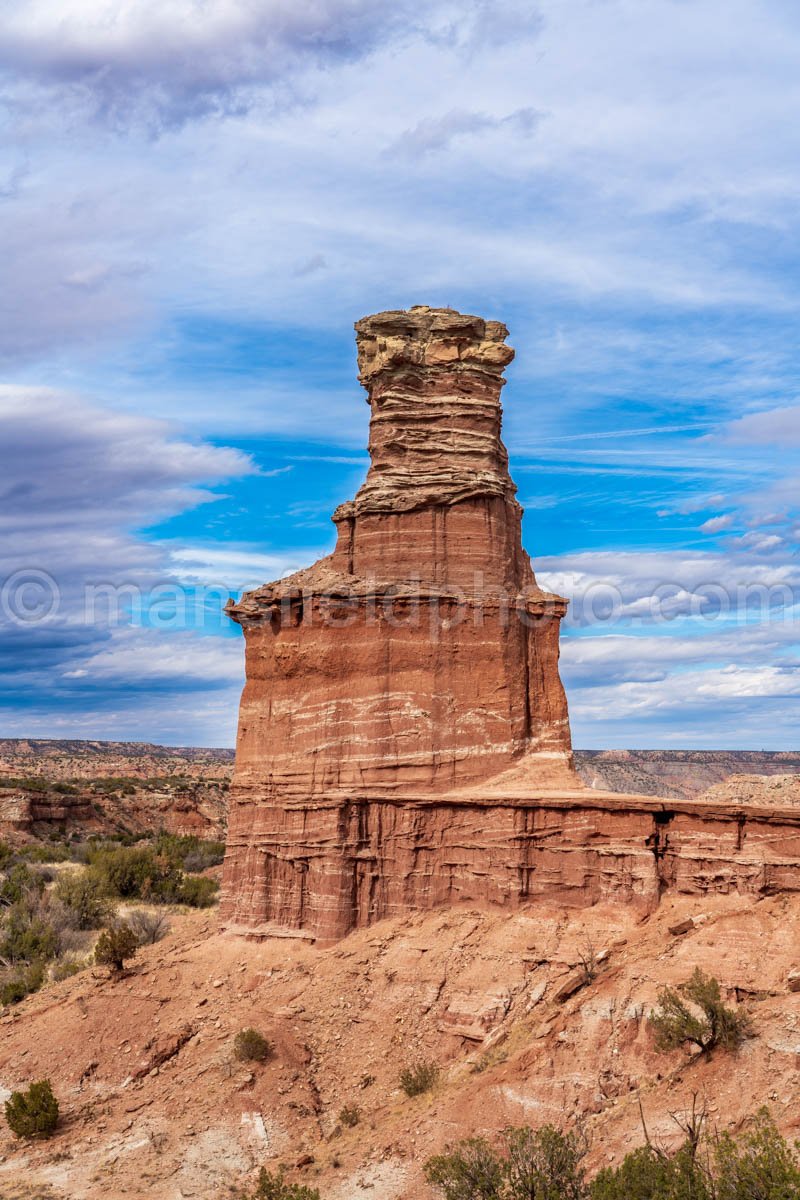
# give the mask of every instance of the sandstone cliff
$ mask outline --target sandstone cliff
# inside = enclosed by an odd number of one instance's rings
[[[481,786],[512,768],[532,786],[581,789],[572,767],[566,701],[558,674],[558,630],[567,602],[539,588],[520,539],[521,513],[500,435],[503,370],[513,357],[503,325],[447,310],[422,308],[367,317],[356,324],[359,368],[371,409],[369,474],[354,500],[336,509],[337,543],[334,553],[310,569],[246,595],[228,611],[245,629],[248,679],[242,699],[225,880],[225,914],[232,924],[262,926],[275,922],[333,938],[389,913],[475,895],[471,876],[492,874],[491,860],[508,840],[510,813],[486,826],[479,796],[461,820],[445,800],[460,788]],[[461,838],[469,848],[467,874],[448,855]],[[486,899],[506,894],[506,879],[485,883]]]

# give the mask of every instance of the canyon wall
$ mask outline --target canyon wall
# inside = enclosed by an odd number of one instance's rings
[[[559,627],[567,601],[540,589],[521,543],[521,514],[500,433],[503,370],[513,357],[504,325],[444,309],[418,308],[374,315],[356,323],[359,375],[370,402],[370,472],[356,496],[333,513],[338,535],[334,553],[308,569],[244,595],[227,609],[246,634],[246,682],[241,704],[221,911],[226,926],[255,934],[286,931],[330,941],[385,916],[459,902],[513,906],[544,896],[579,905],[614,897],[650,910],[665,888],[768,890],[796,876],[800,849],[794,815],[760,811],[757,820],[720,811],[680,811],[651,798],[589,791],[573,770],[566,700],[558,673]]]
[[[800,751],[716,750],[623,750],[584,750],[575,752],[576,767],[583,780],[594,788],[685,799],[696,797],[733,775],[748,776],[790,775],[800,773]]]

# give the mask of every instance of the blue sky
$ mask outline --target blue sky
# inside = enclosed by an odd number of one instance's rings
[[[242,672],[241,637],[220,614],[222,596],[304,565],[332,547],[331,510],[354,492],[365,472],[368,410],[356,380],[352,321],[369,312],[418,303],[444,304],[506,321],[517,354],[505,393],[505,436],[525,513],[525,541],[541,581],[572,598],[561,655],[576,746],[796,748],[800,671],[798,248],[800,241],[800,9],[786,0],[475,0],[381,3],[358,0],[79,0],[0,0],[0,726],[7,736],[136,738],[175,743],[232,745]],[[124,588],[114,613],[86,600],[105,587]]]

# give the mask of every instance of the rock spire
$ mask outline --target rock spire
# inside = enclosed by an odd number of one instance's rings
[[[572,770],[566,701],[558,673],[558,631],[567,602],[539,588],[521,542],[521,514],[501,437],[503,370],[513,358],[504,324],[441,308],[418,307],[368,316],[356,323],[359,375],[370,403],[369,472],[356,497],[335,510],[336,550],[311,568],[246,594],[227,611],[245,630],[247,683],[242,698],[222,911],[230,924],[250,927],[289,926],[328,938],[402,908],[446,902],[464,889],[446,883],[453,871],[442,832],[447,803],[467,789],[481,796],[509,781],[533,788],[579,788]],[[401,842],[415,859],[408,875],[396,856]],[[440,843],[443,857],[437,860],[431,843]]]

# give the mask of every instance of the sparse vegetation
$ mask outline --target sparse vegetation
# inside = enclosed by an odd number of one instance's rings
[[[254,1191],[244,1194],[240,1200],[320,1200],[319,1190],[304,1185],[286,1182],[282,1169],[273,1174],[262,1167],[260,1172],[258,1182]]]
[[[26,846],[19,851],[17,857],[21,860],[36,863],[45,864],[69,861],[71,857],[70,849],[66,844],[58,842],[54,843],[42,843]]]
[[[701,1053],[709,1053],[717,1047],[727,1050],[735,1050],[752,1032],[752,1024],[748,1014],[726,1006],[722,1000],[719,981],[696,968],[689,980],[678,987],[677,991],[667,987],[660,992],[657,1009],[650,1013],[649,1024],[654,1034],[656,1047],[664,1052],[673,1050],[687,1044],[696,1046]]]
[[[78,958],[72,955],[63,955],[56,962],[51,970],[50,977],[53,982],[59,982],[72,977],[85,969],[88,964],[86,960]]]
[[[94,954],[96,962],[101,965],[107,965],[115,972],[121,972],[124,968],[125,961],[133,957],[139,945],[138,938],[130,926],[124,923],[111,925],[102,932],[96,944]]]
[[[50,785],[47,780],[41,777],[27,777],[5,776],[0,779],[0,788],[11,790],[20,790],[31,791],[39,793],[44,793],[50,790]]]
[[[479,1137],[463,1140],[455,1149],[429,1159],[425,1165],[426,1179],[448,1200],[585,1200],[587,1195],[582,1163],[587,1148],[585,1139],[576,1132],[563,1133],[548,1124],[537,1131],[528,1127],[508,1128],[503,1132],[501,1149],[495,1149],[487,1139]]]
[[[678,1148],[671,1151],[652,1144],[645,1130],[646,1144],[626,1156],[619,1166],[601,1169],[592,1182],[586,1181],[582,1165],[587,1146],[581,1132],[561,1132],[550,1125],[535,1131],[527,1127],[506,1129],[497,1145],[484,1137],[468,1138],[425,1163],[425,1178],[447,1200],[797,1200],[800,1195],[800,1143],[793,1149],[779,1133],[768,1111],[762,1108],[739,1137],[708,1132],[706,1112],[694,1102],[691,1113],[674,1117],[685,1138]]]
[[[157,855],[150,846],[104,846],[89,853],[90,873],[109,894],[122,899],[140,899],[173,903],[178,899],[182,881],[182,873],[166,857]]]
[[[274,1050],[272,1043],[257,1030],[253,1028],[245,1028],[236,1034],[234,1041],[234,1055],[238,1061],[253,1061],[262,1062],[273,1056]]]
[[[6,971],[0,979],[0,1003],[7,1005],[19,1003],[29,995],[37,991],[44,983],[46,971],[44,963],[38,962],[20,964]]]
[[[60,947],[59,934],[52,922],[47,919],[47,907],[40,903],[39,893],[26,895],[11,906],[6,913],[0,938],[0,958],[11,964],[51,959],[57,955]]]
[[[595,947],[591,938],[587,936],[579,950],[579,963],[585,978],[585,982],[588,984],[594,981],[600,968],[600,961]]]
[[[171,864],[187,872],[200,872],[212,866],[218,865],[223,861],[225,850],[225,843],[221,841],[201,839],[195,836],[179,836],[161,832],[155,840],[154,849],[156,854],[166,857]]]
[[[189,876],[183,878],[178,894],[178,901],[191,907],[202,908],[210,907],[215,901],[219,888],[217,880],[203,876]]]
[[[353,1128],[359,1124],[361,1117],[361,1109],[357,1106],[344,1106],[341,1110],[338,1118],[340,1125],[349,1128]]]
[[[671,1152],[649,1143],[627,1156],[619,1167],[602,1169],[593,1181],[589,1200],[796,1200],[800,1193],[800,1162],[796,1153],[779,1133],[767,1109],[760,1109],[738,1140],[728,1133],[707,1135],[705,1110],[694,1108],[689,1118],[676,1118],[686,1138],[677,1150]]]
[[[98,875],[90,872],[70,870],[59,878],[54,887],[53,895],[73,916],[76,928],[80,930],[89,930],[99,928],[113,918],[113,907],[109,899],[107,887],[103,879]]]
[[[180,903],[195,907],[208,907],[213,903],[219,888],[217,881],[203,876],[185,875],[169,854],[159,852],[151,846],[103,845],[88,850],[89,874],[107,894],[123,899],[142,899],[149,902],[171,904]]]
[[[26,863],[9,860],[8,865],[0,882],[0,906],[10,906],[17,903],[31,893],[41,893],[45,886],[45,880],[40,872],[32,870]]]
[[[432,1061],[421,1061],[402,1069],[399,1081],[402,1089],[408,1097],[415,1097],[432,1089],[439,1078],[439,1066]]]
[[[59,1107],[49,1080],[45,1079],[32,1083],[26,1091],[14,1091],[5,1103],[5,1114],[6,1120],[13,1133],[20,1138],[46,1137],[56,1128],[59,1117]]]
[[[166,934],[177,905],[204,908],[214,904],[220,884],[213,878],[185,873],[185,869],[202,869],[221,860],[224,843],[161,833],[150,844],[122,831],[114,835],[69,842],[63,839],[17,846],[0,840],[0,1004],[17,1004],[49,981],[60,982],[85,967],[92,949],[87,933],[106,927],[98,943],[99,960],[119,971],[138,945],[153,944]],[[121,960],[112,956],[120,947],[117,929],[116,900],[149,900],[149,907],[131,911],[126,919],[125,951]],[[60,870],[48,864],[71,862],[76,866]]]
[[[170,930],[169,910],[136,908],[127,915],[127,922],[133,930],[137,937],[140,945],[152,945],[161,940]]]

